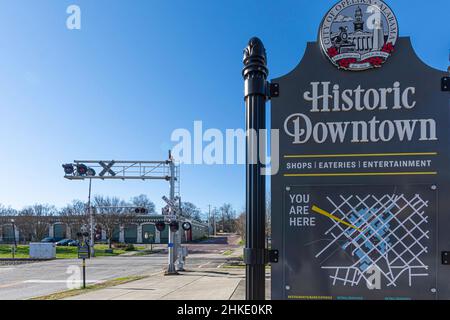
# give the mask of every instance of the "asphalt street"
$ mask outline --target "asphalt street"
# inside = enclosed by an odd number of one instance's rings
[[[67,259],[33,263],[29,264],[0,266],[0,300],[11,300],[26,299],[51,294],[69,289],[68,285],[81,283],[81,260],[75,259]],[[137,275],[149,275],[161,272],[167,267],[167,254],[160,253],[144,256],[130,256],[100,257],[87,260],[87,282],[90,284],[107,280]],[[206,243],[188,245],[190,254],[187,259],[186,269],[193,268],[220,268],[226,261],[228,257],[221,254],[230,248],[236,248],[235,239],[231,238],[231,242],[226,238],[218,238]]]

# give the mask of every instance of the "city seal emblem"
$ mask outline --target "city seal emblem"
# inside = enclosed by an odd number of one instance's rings
[[[324,53],[334,65],[343,70],[356,71],[361,71],[381,67],[393,53],[399,34],[397,18],[387,4],[380,0],[345,0],[338,3],[328,12],[322,22],[320,30],[320,42]]]

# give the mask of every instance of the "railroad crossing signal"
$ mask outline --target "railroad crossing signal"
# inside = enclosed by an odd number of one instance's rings
[[[180,212],[180,208],[177,204],[177,201],[181,198],[177,197],[176,197],[172,200],[168,199],[165,195],[161,198],[168,204],[166,206],[162,208],[162,214],[166,216],[166,218],[171,219],[176,219],[177,214],[181,213]]]
[[[166,208],[167,214],[164,218],[170,221],[176,220],[176,213],[179,212],[175,203],[181,199],[174,194],[179,193],[179,167],[175,162],[169,151],[169,159],[162,161],[131,161],[75,160],[73,164],[64,164],[63,167],[66,179],[73,180],[82,180],[86,179],[93,180],[162,180],[170,182],[170,208]],[[175,264],[174,247],[168,249],[169,253],[167,275],[176,274]],[[174,238],[173,232],[169,230],[169,241],[173,242]],[[101,170],[97,176],[93,168]]]
[[[134,210],[136,214],[146,214],[148,213],[148,209],[143,207],[136,207]]]
[[[179,197],[176,197],[172,200],[171,200],[165,196],[163,196],[162,199],[166,202],[168,206],[177,208],[177,201],[179,201]]]
[[[116,174],[111,168],[114,166],[115,162],[114,160],[107,164],[103,161],[100,161],[98,162],[103,169],[99,174],[99,176],[103,177],[106,173],[108,173],[112,176],[116,176]]]

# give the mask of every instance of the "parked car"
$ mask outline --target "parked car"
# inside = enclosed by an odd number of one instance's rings
[[[71,239],[68,243],[67,245],[70,246],[79,246],[79,244],[80,244],[78,240],[75,240]]]
[[[68,246],[69,244],[72,240],[73,239],[63,239],[61,240],[60,240],[57,242],[56,243],[57,246]]]
[[[50,243],[56,243],[57,241],[55,238],[51,237],[47,237],[43,239],[42,238],[41,242]]]

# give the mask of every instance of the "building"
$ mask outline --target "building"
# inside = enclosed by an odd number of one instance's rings
[[[59,216],[35,217],[11,217],[0,217],[0,243],[14,243],[14,238],[17,243],[26,243],[32,241],[39,241],[45,237],[52,237],[58,240],[66,238],[77,239],[76,233],[80,232],[81,225],[79,217],[74,217],[71,221]],[[125,223],[116,226],[113,231],[112,242],[137,244],[168,243],[168,231],[169,227],[166,223],[165,231],[159,232],[155,226],[155,222],[164,221],[163,215],[143,215],[141,216],[134,216]],[[195,241],[208,236],[208,225],[195,221],[188,220],[192,226],[191,230],[186,232],[180,228],[180,233],[183,242]],[[108,242],[106,233],[102,226],[98,224],[96,226],[96,242]],[[29,223],[24,219],[40,219]],[[41,228],[40,232],[36,232],[36,228]],[[188,221],[181,218],[181,222]],[[19,219],[23,219],[22,224]],[[12,221],[14,219],[14,226]]]
[[[385,43],[384,27],[382,21],[375,21],[373,31],[365,31],[362,9],[358,7],[355,12],[355,16],[353,22],[354,32],[347,32],[347,28],[340,27],[341,33],[334,36],[335,42],[334,44],[338,47],[341,53],[352,53],[350,52],[364,53],[376,50],[381,50]]]

